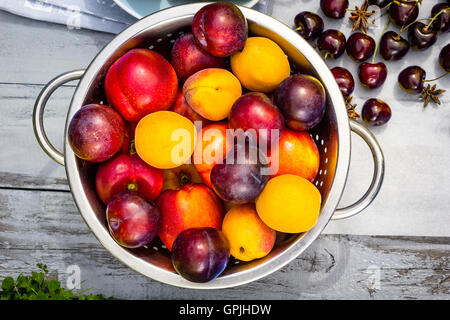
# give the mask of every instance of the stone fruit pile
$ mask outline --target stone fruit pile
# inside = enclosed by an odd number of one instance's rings
[[[149,49],[131,49],[112,64],[106,75],[104,85],[107,104],[90,104],[82,107],[71,120],[68,130],[68,138],[73,151],[81,160],[98,163],[95,184],[98,196],[106,209],[106,221],[112,237],[119,245],[131,249],[145,247],[160,241],[171,255],[174,268],[182,277],[195,282],[207,282],[219,276],[229,264],[230,256],[242,261],[249,261],[266,257],[274,248],[277,235],[303,233],[314,227],[318,218],[322,201],[320,192],[313,183],[318,172],[320,160],[317,146],[308,131],[320,123],[326,111],[326,94],[322,83],[311,75],[294,73],[286,55],[277,43],[267,38],[249,36],[247,20],[237,6],[226,2],[217,2],[205,6],[194,15],[191,32],[181,34],[173,45],[170,57]]]

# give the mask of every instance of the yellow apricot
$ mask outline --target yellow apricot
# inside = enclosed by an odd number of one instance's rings
[[[231,57],[231,63],[232,71],[240,81],[244,87],[252,91],[264,92],[267,93],[272,91],[284,80],[290,76],[290,66],[287,57],[281,48],[273,41],[264,37],[251,37],[247,39],[244,49]]]
[[[206,119],[214,121],[219,121],[227,118],[234,103],[242,95],[242,88],[238,79],[230,72],[224,69],[214,68],[209,68],[200,71],[194,74],[187,79],[183,87],[183,94],[187,102],[192,109]]]
[[[171,169],[179,166],[185,163],[191,156],[195,146],[197,135],[196,129],[193,123],[188,119],[172,111],[159,111],[147,115],[139,121],[135,131],[135,145],[136,151],[140,158],[150,165],[157,168],[164,169]]]
[[[256,202],[256,208],[259,216],[266,225],[275,230],[287,233],[299,233],[309,231],[316,223],[319,215],[321,203],[321,195],[319,191],[311,182],[304,178],[296,175],[284,174],[273,178],[269,180]]]
[[[272,249],[274,245],[276,237],[276,232],[267,226],[259,217],[255,209],[255,205],[252,203],[232,207],[227,213],[224,218],[222,226],[222,230],[227,238],[230,245],[230,253],[236,258],[243,261],[249,261],[266,256]]]

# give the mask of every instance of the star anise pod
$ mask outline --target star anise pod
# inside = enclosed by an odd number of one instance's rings
[[[348,116],[351,119],[359,119],[360,117],[360,115],[355,111],[356,105],[351,103],[352,99],[352,97],[348,97],[345,102],[346,104],[346,105]]]
[[[422,90],[420,97],[420,99],[425,99],[424,104],[424,108],[428,105],[431,100],[437,104],[440,105],[440,101],[438,97],[438,95],[442,94],[442,93],[446,92],[446,90],[438,89],[436,89],[436,84],[435,84],[431,87],[430,83],[429,85],[428,83],[427,87]]]
[[[368,5],[369,5],[367,0],[363,4],[360,9],[357,5],[354,10],[348,10],[351,12],[351,16],[349,18],[353,23],[354,24],[352,30],[353,31],[359,30],[365,33],[367,33],[369,24],[374,25],[376,24],[373,20],[369,20],[369,18],[375,14],[377,12],[375,10],[371,11],[367,11]]]

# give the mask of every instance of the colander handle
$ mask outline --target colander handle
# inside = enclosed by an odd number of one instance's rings
[[[360,136],[368,145],[372,153],[374,164],[374,172],[372,181],[370,186],[366,193],[358,201],[351,205],[344,208],[337,209],[331,219],[335,220],[347,218],[356,215],[365,209],[376,197],[379,191],[383,181],[385,169],[384,155],[378,142],[374,135],[364,126],[353,120],[349,120],[351,130]]]
[[[79,79],[83,76],[86,70],[75,70],[60,75],[49,82],[41,91],[36,101],[33,112],[33,126],[35,135],[41,147],[47,154],[51,158],[56,162],[64,166],[64,157],[63,153],[57,150],[51,143],[48,138],[44,128],[43,121],[44,111],[49,98],[55,91],[59,87],[68,82]]]

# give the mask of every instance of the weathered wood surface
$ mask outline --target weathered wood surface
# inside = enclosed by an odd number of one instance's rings
[[[0,190],[0,279],[9,274],[17,275],[29,271],[38,261],[47,263],[50,269],[58,272],[60,280],[65,283],[67,276],[66,269],[71,265],[79,265],[81,272],[81,278],[86,281],[85,287],[95,287],[98,291],[120,298],[149,299],[205,299],[213,297],[217,299],[338,299],[349,298],[394,299],[449,298],[450,288],[450,238],[415,238],[332,235],[322,236],[301,256],[285,267],[271,275],[253,283],[235,288],[208,292],[176,288],[150,280],[125,267],[102,247],[88,229],[78,212],[68,192]],[[379,286],[370,282],[376,274],[379,269]]]
[[[50,268],[58,271],[60,279],[64,281],[67,277],[66,270],[69,265],[80,265],[83,279],[87,280],[86,286],[94,286],[100,292],[120,298],[166,299],[249,298],[273,299],[336,298],[392,298],[397,299],[450,298],[450,238],[424,237],[392,237],[329,235],[321,236],[305,253],[283,269],[257,282],[232,289],[209,292],[173,288],[148,279],[122,265],[101,246],[84,223],[75,206],[68,190],[64,169],[49,159],[36,143],[31,124],[32,109],[38,93],[51,78],[65,71],[86,67],[95,54],[112,39],[111,35],[83,30],[68,31],[65,27],[26,19],[0,12],[0,37],[0,63],[0,218],[0,280],[10,274],[28,273],[38,261],[47,263]],[[419,104],[411,101],[409,96],[398,91],[392,82],[393,94],[397,99],[391,126],[376,131],[388,159],[386,182],[378,200],[360,218],[360,224],[380,225],[387,230],[390,224],[396,224],[399,230],[408,230],[410,226],[403,224],[402,215],[409,210],[415,213],[415,224],[434,223],[429,217],[438,212],[448,213],[450,207],[448,170],[446,166],[450,150],[442,145],[449,139],[449,95],[442,99],[444,106],[439,109],[432,108],[422,111]],[[370,181],[371,167],[368,150],[359,139],[355,139],[354,152],[347,189],[342,203],[348,204],[362,194]],[[66,111],[74,88],[72,83],[57,91],[49,103],[45,123],[49,136],[57,147],[61,149]],[[437,234],[448,230],[449,220],[437,221]],[[378,271],[380,275],[379,289],[373,288],[368,282]],[[273,15],[289,23],[291,17],[284,12],[274,10]],[[367,99],[371,93],[362,90],[358,98]],[[305,3],[295,1],[281,1],[297,7]],[[391,218],[380,221],[380,214]],[[438,69],[432,68],[429,73],[434,74]],[[344,221],[332,223],[339,227]],[[450,78],[443,83],[448,86]]]

